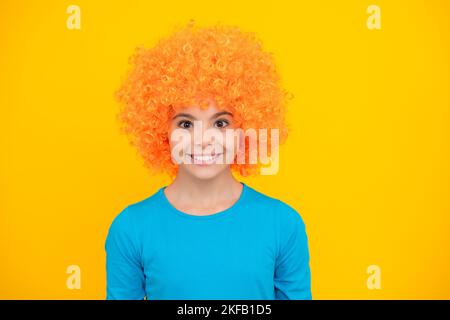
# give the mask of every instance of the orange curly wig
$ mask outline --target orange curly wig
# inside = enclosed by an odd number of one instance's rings
[[[288,132],[285,117],[287,101],[293,96],[281,87],[280,75],[277,71],[272,54],[263,50],[261,42],[254,33],[241,31],[238,27],[219,25],[201,28],[194,26],[192,19],[186,27],[176,27],[171,36],[162,38],[153,48],[137,47],[129,62],[132,66],[115,95],[121,106],[118,116],[122,132],[127,134],[132,144],[144,159],[144,165],[154,173],[166,172],[172,178],[176,176],[178,165],[172,162],[168,136],[169,122],[173,113],[188,106],[197,105],[203,109],[208,107],[207,98],[213,98],[218,109],[227,110],[233,113],[233,120],[237,128],[268,129],[268,152],[270,156],[270,128],[279,129],[279,145],[286,140]],[[244,176],[257,175],[262,164],[258,161],[255,165],[247,162],[243,164],[231,163],[231,170]],[[244,150],[248,153],[247,144]]]

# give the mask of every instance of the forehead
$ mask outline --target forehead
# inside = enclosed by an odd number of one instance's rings
[[[202,117],[208,118],[218,113],[223,111],[227,111],[231,113],[229,110],[223,109],[219,109],[214,103],[210,103],[208,107],[203,109],[199,106],[197,105],[189,106],[176,110],[174,113],[175,117],[178,114],[188,114],[193,116],[197,118],[204,118]],[[225,116],[228,114],[224,114]]]

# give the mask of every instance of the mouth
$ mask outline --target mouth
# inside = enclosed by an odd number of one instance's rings
[[[193,164],[200,165],[209,165],[214,164],[219,157],[223,153],[217,153],[219,154],[207,155],[201,155],[187,154],[191,159]]]

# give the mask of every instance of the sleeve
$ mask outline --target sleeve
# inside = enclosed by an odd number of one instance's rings
[[[310,259],[308,245],[308,240],[305,225],[299,213],[288,205],[283,203],[283,207],[286,212],[280,212],[280,215],[285,217],[280,225],[281,229],[279,232],[280,237],[278,254],[276,259],[274,280],[275,290],[275,300],[312,300],[311,287],[311,276],[309,262]]]
[[[106,300],[142,300],[145,296],[145,280],[139,252],[136,240],[135,224],[130,221],[130,216],[129,207],[127,207],[114,219],[110,226],[105,243],[106,261]]]

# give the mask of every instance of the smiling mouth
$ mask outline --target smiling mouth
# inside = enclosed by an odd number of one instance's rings
[[[193,164],[201,165],[205,165],[214,164],[217,159],[223,153],[217,153],[219,154],[211,155],[200,155],[188,154],[189,157],[190,155]]]

